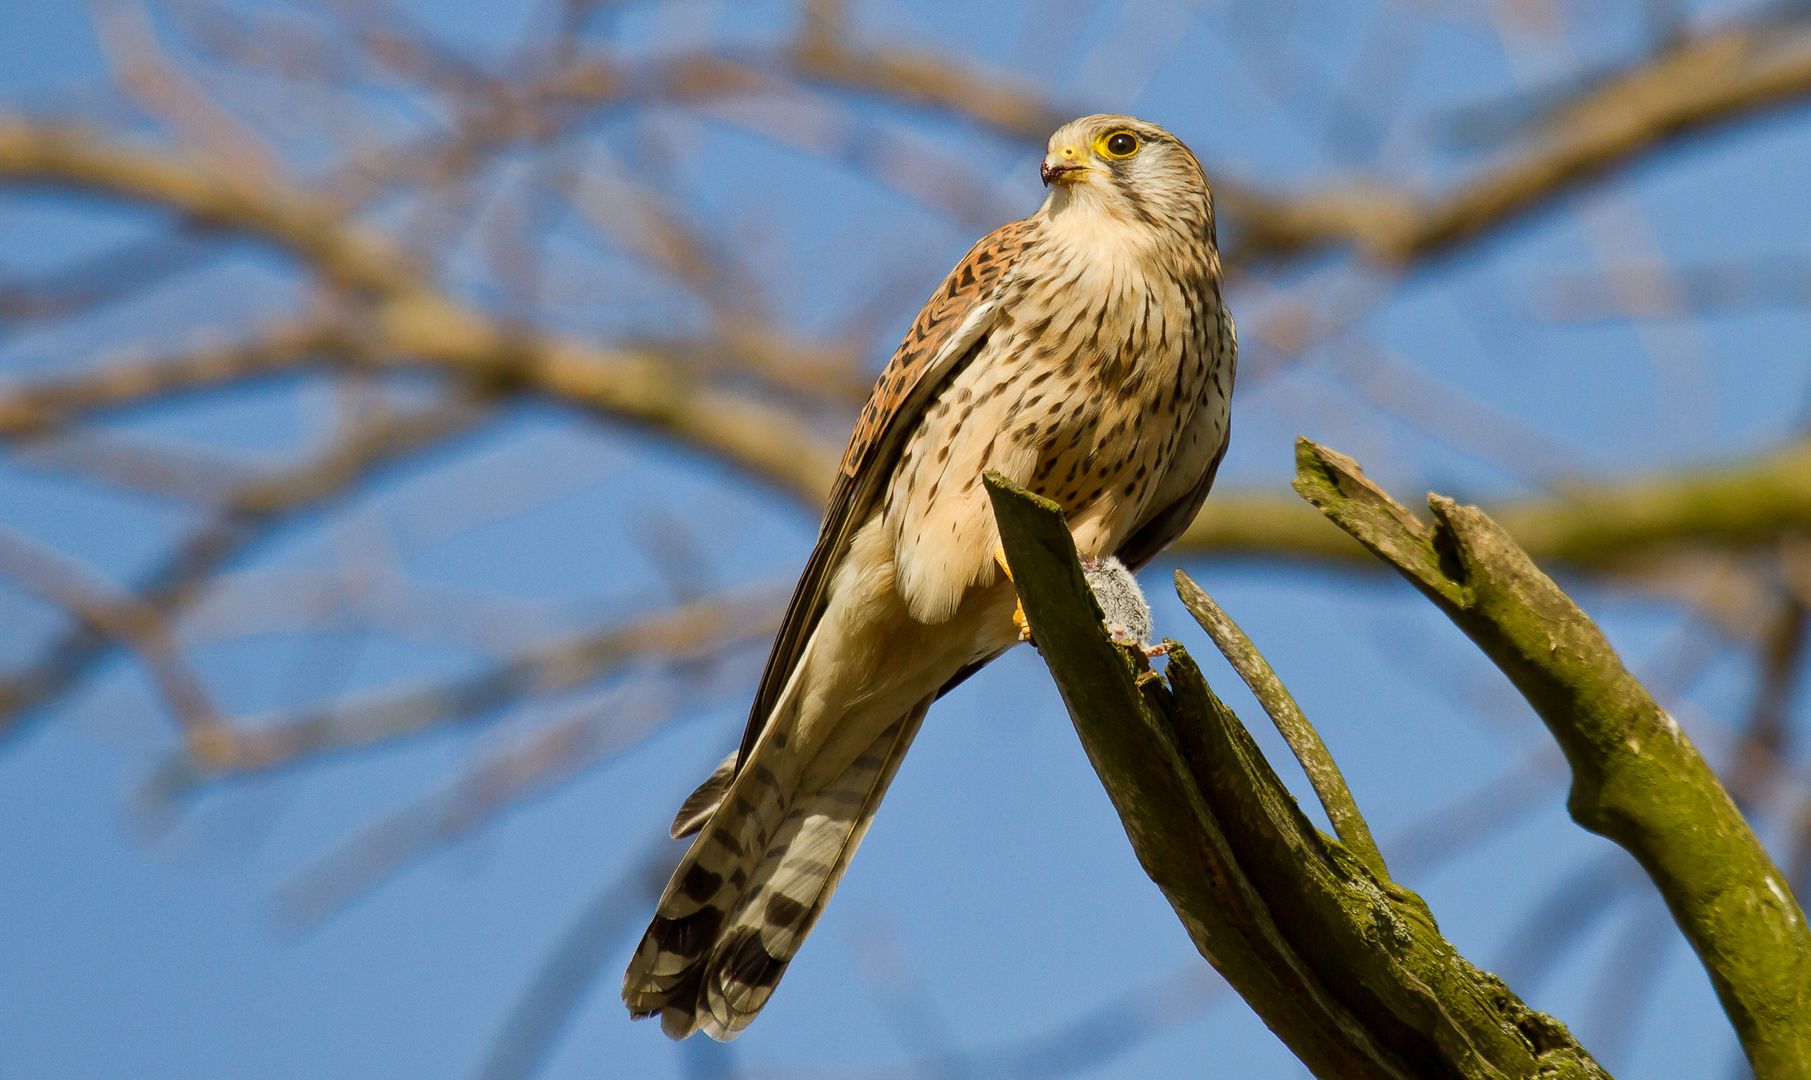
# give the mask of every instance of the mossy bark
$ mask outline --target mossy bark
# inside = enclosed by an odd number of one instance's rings
[[[992,473],[987,479],[1004,548],[1031,628],[1084,744],[1144,868],[1166,895],[1197,947],[1316,1076],[1327,1078],[1599,1078],[1608,1076],[1555,1020],[1529,1009],[1496,978],[1473,967],[1442,937],[1425,903],[1369,867],[1304,816],[1238,720],[1215,696],[1186,652],[1174,645],[1164,678],[1144,669],[1141,656],[1107,637],[1059,508]]]
[[[1430,495],[1431,529],[1369,481],[1352,460],[1305,440],[1298,442],[1296,491],[1422,591],[1498,665],[1541,716],[1568,759],[1574,777],[1567,806],[1577,823],[1624,846],[1647,870],[1706,969],[1759,1080],[1811,1077],[1811,929],[1782,876],[1707,763],[1674,721],[1629,673],[1597,626],[1521,550],[1509,535],[1480,510]]]

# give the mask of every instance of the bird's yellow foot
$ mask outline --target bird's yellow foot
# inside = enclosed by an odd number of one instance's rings
[[[1023,610],[1022,602],[1015,603],[1015,609],[1012,616],[1014,624],[1018,629],[1021,641],[1029,642],[1033,640],[1030,628]],[[996,547],[993,554],[996,562],[1009,582],[1014,580],[1012,572],[1005,555],[1003,547]]]

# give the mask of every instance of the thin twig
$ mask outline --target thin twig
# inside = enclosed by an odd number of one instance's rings
[[[174,629],[154,606],[112,584],[65,555],[10,531],[0,531],[0,575],[61,608],[95,631],[128,645],[139,657],[184,733],[187,754],[207,766],[232,758],[232,732],[215,707],[202,681],[183,657]]]
[[[1340,840],[1382,881],[1389,881],[1388,869],[1367,825],[1330,751],[1276,674],[1246,635],[1218,604],[1179,567],[1175,572],[1176,587],[1181,600],[1264,708],[1300,763]]]
[[[486,414],[461,401],[455,405],[380,416],[357,426],[319,455],[296,468],[281,470],[231,491],[222,499],[222,511],[183,541],[164,560],[135,583],[134,593],[167,620],[198,598],[221,567],[265,537],[278,524],[349,491],[380,468],[467,431]],[[71,689],[119,640],[95,624],[83,622],[47,646],[32,663],[0,673],[0,735],[8,734],[32,711]]]
[[[195,346],[166,357],[130,358],[98,364],[91,370],[32,381],[0,390],[0,440],[39,435],[50,429],[111,409],[144,405],[166,397],[289,373],[318,363],[323,356],[349,353],[357,348],[330,322],[281,320],[259,328],[238,342]]]
[[[1588,89],[1554,111],[1521,151],[1494,168],[1443,193],[1420,198],[1383,187],[1358,183],[1291,197],[1221,183],[1218,191],[1240,231],[1226,255],[1229,261],[1297,255],[1316,248],[1349,244],[1379,262],[1415,262],[1437,256],[1514,221],[1583,181],[1628,164],[1688,134],[1705,131],[1803,100],[1811,90],[1811,29],[1802,23],[1777,22],[1705,32]]]
[[[152,813],[205,783],[226,776],[262,773],[420,735],[426,731],[490,716],[522,700],[569,691],[635,664],[674,664],[702,662],[740,645],[764,638],[776,629],[782,609],[779,594],[770,588],[757,588],[608,624],[526,649],[507,660],[464,677],[403,689],[393,688],[292,713],[245,719],[228,758],[203,762],[179,755],[163,763],[140,792],[141,805]]]
[[[441,788],[387,813],[291,875],[272,895],[276,911],[285,928],[298,934],[314,928],[408,865],[494,823],[508,811],[569,781],[643,740],[673,719],[681,703],[670,687],[640,684],[610,691],[583,702],[552,721],[484,755]]]

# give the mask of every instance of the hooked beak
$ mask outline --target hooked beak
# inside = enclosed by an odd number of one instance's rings
[[[1059,150],[1051,152],[1040,165],[1040,176],[1044,185],[1048,187],[1054,183],[1066,185],[1074,182],[1089,170],[1084,163],[1085,158],[1077,147],[1065,146]]]

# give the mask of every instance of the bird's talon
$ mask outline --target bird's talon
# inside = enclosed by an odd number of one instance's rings
[[[1021,602],[1016,604],[1012,619],[1019,632],[1019,641],[1035,643]],[[1014,581],[1011,569],[1006,558],[1003,547],[996,546],[993,553],[994,559],[1009,582]]]

